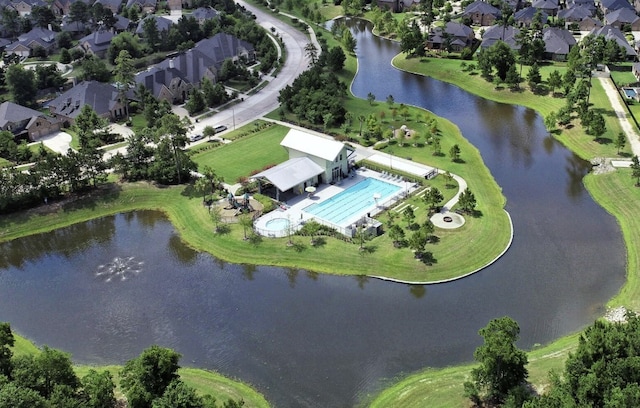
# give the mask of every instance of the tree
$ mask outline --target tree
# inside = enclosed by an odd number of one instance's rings
[[[413,208],[410,206],[408,206],[403,210],[402,214],[403,218],[407,223],[407,227],[410,229],[415,219],[415,214]]]
[[[35,69],[36,85],[39,90],[44,90],[49,88],[53,88],[57,90],[63,85],[66,81],[62,76],[56,65],[37,65]]]
[[[487,56],[492,67],[496,69],[497,76],[504,81],[508,72],[510,67],[515,64],[515,57],[510,47],[504,41],[498,41],[487,50],[488,55]]]
[[[509,86],[512,89],[518,89],[519,87],[519,83],[521,82],[521,78],[516,69],[515,65],[512,65],[507,72],[506,76],[505,81]]]
[[[0,388],[0,408],[47,408],[50,406],[45,398],[44,398],[35,391],[31,389],[17,386],[15,383],[8,383]]]
[[[180,367],[178,363],[181,355],[170,349],[154,345],[141,352],[140,356],[127,362],[122,370],[120,384],[131,408],[149,408],[154,400],[161,397],[171,382],[179,378],[177,372]]]
[[[47,28],[49,24],[54,23],[56,19],[55,15],[50,7],[39,5],[33,5],[30,16],[34,22],[37,27],[43,28]]]
[[[606,124],[603,114],[599,113],[595,113],[589,123],[589,133],[593,135],[596,141],[606,132]]]
[[[115,79],[118,89],[118,95],[120,104],[124,107],[125,117],[129,117],[128,100],[127,92],[135,86],[135,70],[131,56],[127,50],[121,50],[115,60],[115,70],[114,68]]]
[[[93,80],[100,82],[106,82],[110,81],[111,77],[111,72],[106,65],[105,61],[92,55],[84,58],[80,64],[82,72],[81,79],[86,81]]]
[[[537,86],[542,80],[539,67],[538,67],[537,63],[534,63],[531,67],[527,75],[527,79],[530,87],[534,92]]]
[[[409,238],[408,242],[409,246],[415,253],[415,258],[421,258],[426,246],[428,239],[427,232],[421,228],[414,231]]]
[[[456,162],[460,161],[460,149],[458,145],[456,144],[455,144],[450,148],[449,153],[449,155],[452,161]]]
[[[5,81],[15,103],[25,106],[34,106],[37,90],[34,71],[22,68],[22,65],[10,65],[5,72]]]
[[[471,213],[475,210],[476,204],[476,200],[474,195],[468,187],[460,194],[458,202],[462,210],[467,213]]]
[[[165,146],[169,146],[174,159],[176,180],[179,185],[182,181],[183,176],[188,176],[190,170],[196,167],[194,163],[189,159],[183,161],[184,152],[182,149],[186,146],[188,130],[192,127],[188,117],[181,119],[173,113],[162,116],[160,122],[160,126],[158,130],[158,135],[169,143]]]
[[[204,403],[202,397],[198,396],[194,388],[188,386],[178,379],[171,382],[161,397],[154,400],[153,403],[152,408],[202,408]]]
[[[372,105],[376,98],[374,94],[371,92],[370,91],[367,95],[367,99],[370,105]]]
[[[207,106],[203,93],[199,90],[195,88],[192,88],[189,93],[189,98],[185,106],[189,114],[189,115],[193,115],[197,113],[202,112]]]
[[[393,224],[389,229],[389,236],[391,240],[392,240],[395,247],[399,247],[403,245],[402,244],[405,238],[405,233],[403,229],[397,224]]]
[[[114,393],[116,387],[109,371],[96,372],[98,371],[91,369],[81,380],[83,390],[87,397],[87,404],[88,408],[114,408],[117,402]]]
[[[357,46],[357,41],[353,35],[352,34],[350,30],[346,29],[343,31],[342,38],[342,42],[345,47],[345,48],[349,53],[354,54]]]
[[[0,375],[4,375],[8,378],[11,377],[12,365],[11,359],[13,355],[12,347],[14,346],[15,340],[12,332],[9,323],[5,322],[0,322]]]
[[[75,2],[71,3],[70,7],[69,16],[69,22],[76,22],[85,23],[89,21],[90,17],[89,9],[87,3],[81,1],[79,2]]]
[[[155,18],[151,17],[149,18],[145,18],[142,23],[143,34],[147,44],[153,52],[157,51],[159,44],[161,40],[159,31],[157,26],[157,22]]]
[[[14,382],[17,386],[32,389],[40,394],[43,398],[49,398],[52,394],[56,386],[69,386],[73,391],[77,389],[80,383],[75,373],[71,362],[70,355],[61,351],[44,346],[39,354],[33,355],[22,355],[14,360],[14,367],[12,375]]]
[[[545,126],[549,132],[550,133],[555,129],[557,121],[557,114],[554,112],[550,112],[546,117],[545,115],[544,122]]]
[[[626,142],[626,137],[624,133],[623,132],[619,132],[617,137],[615,141],[614,140],[614,144],[617,149],[617,154],[620,155],[621,150],[625,148]]]
[[[636,179],[636,187],[640,187],[640,162],[637,155],[634,155],[632,159],[632,163],[630,167],[632,171],[631,177]]]
[[[362,130],[363,124],[366,119],[366,117],[362,114],[357,117],[359,118],[357,118],[360,124],[359,131],[359,135],[362,136]]]
[[[98,116],[91,106],[87,104],[88,105],[83,105],[79,113],[74,122],[74,126],[78,134],[80,146],[84,148],[90,146],[98,146],[101,144],[99,136],[96,132],[103,130],[108,125],[105,119]]]
[[[415,20],[409,25],[409,26],[401,31],[400,36],[400,47],[401,51],[410,55],[414,54],[423,49],[424,45],[424,38],[420,29],[418,25]]]
[[[440,203],[444,200],[444,197],[436,187],[432,187],[424,194],[423,199],[427,205],[430,211],[436,211]]]
[[[516,347],[515,342],[519,339],[520,328],[514,320],[508,317],[504,317],[491,320],[487,326],[479,330],[479,334],[484,338],[484,344],[475,349],[474,356],[475,360],[479,363],[479,367],[473,369],[471,375],[473,382],[464,383],[468,394],[472,394],[483,395],[486,401],[502,402],[510,391],[522,384],[528,377],[526,366],[528,361],[526,353]]]
[[[305,51],[305,55],[309,58],[310,62],[310,65],[315,65],[318,61],[318,50],[312,42],[308,42],[310,43],[307,43],[304,49]]]
[[[253,228],[253,219],[251,215],[249,214],[243,214],[238,217],[239,224],[243,227],[243,232],[244,240],[248,240],[247,231],[248,230]]]
[[[558,70],[555,70],[550,73],[548,78],[547,81],[548,85],[551,90],[552,94],[555,94],[555,90],[561,87],[562,85],[562,76]]]
[[[327,52],[326,65],[329,70],[333,72],[339,72],[343,69],[346,58],[341,46],[337,46],[332,48]]]

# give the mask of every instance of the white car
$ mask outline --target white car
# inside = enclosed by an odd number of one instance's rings
[[[203,139],[204,136],[201,134],[194,134],[189,136],[189,141],[192,142],[194,142]]]

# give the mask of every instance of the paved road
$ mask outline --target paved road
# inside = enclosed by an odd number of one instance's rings
[[[235,1],[255,14],[260,25],[271,32],[271,28],[275,26],[275,33],[281,36],[287,51],[287,58],[277,77],[271,78],[267,86],[229,109],[220,112],[209,118],[204,119],[194,124],[193,133],[201,133],[205,126],[226,125],[229,130],[243,125],[263,116],[279,107],[278,96],[281,89],[290,84],[303,72],[308,68],[310,62],[304,51],[306,45],[311,41],[309,37],[294,28],[284,24],[272,14],[263,11],[241,0]]]

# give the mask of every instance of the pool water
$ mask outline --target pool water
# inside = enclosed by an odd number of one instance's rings
[[[629,98],[635,98],[637,93],[635,89],[629,88],[623,88],[624,91],[628,99]]]
[[[284,230],[288,228],[290,224],[289,220],[285,218],[275,218],[270,220],[265,223],[265,229],[269,230],[270,231],[280,231]]]
[[[367,178],[354,185],[334,196],[322,202],[308,206],[303,210],[307,213],[339,226],[345,227],[372,210],[379,204],[383,203],[395,194],[401,190],[400,186],[395,185],[373,178]]]

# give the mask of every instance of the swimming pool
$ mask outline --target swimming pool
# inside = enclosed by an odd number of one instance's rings
[[[383,203],[401,190],[400,186],[392,184],[373,178],[365,178],[365,179],[332,197],[322,202],[304,208],[304,212],[312,215],[336,225],[346,227],[367,213],[375,209],[377,205]]]

